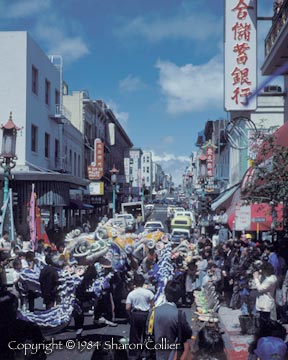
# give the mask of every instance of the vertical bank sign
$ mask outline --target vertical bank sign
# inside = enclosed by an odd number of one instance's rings
[[[257,41],[256,37],[257,21],[257,0],[226,0],[225,3],[225,107],[226,111],[256,110],[257,104],[256,96],[247,102],[247,97],[256,89],[257,83]]]
[[[91,180],[99,180],[103,177],[104,173],[104,143],[98,138],[97,137],[94,141],[94,163],[93,163],[89,166],[88,167],[88,178]]]

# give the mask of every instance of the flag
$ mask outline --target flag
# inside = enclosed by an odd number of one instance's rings
[[[29,206],[29,222],[30,240],[33,252],[34,251],[36,247],[36,210],[35,212],[36,202],[35,185],[33,182],[32,187],[31,196]]]
[[[42,219],[41,218],[41,213],[40,209],[36,204],[36,227],[37,241],[41,240],[39,239],[44,239],[44,244],[49,245],[50,245],[49,239],[45,229],[45,225]]]

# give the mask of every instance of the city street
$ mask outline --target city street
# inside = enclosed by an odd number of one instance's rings
[[[147,1],[141,0],[111,1],[1,0],[0,59],[1,134],[0,173],[0,360],[10,354],[31,359],[41,349],[49,360],[127,360],[128,350],[135,350],[133,358],[140,357],[142,329],[154,330],[156,350],[171,350],[176,343],[189,345],[195,359],[246,360],[249,352],[253,359],[288,359],[288,113],[288,0]],[[177,306],[184,311],[191,327],[183,320]],[[153,305],[151,323],[146,316]],[[174,345],[163,348],[163,341]]]
[[[118,353],[110,354],[100,353],[100,343],[103,344],[106,342],[107,346],[113,346],[117,349],[117,341],[122,338],[129,338],[129,333],[130,325],[123,319],[116,319],[117,327],[112,327],[106,326],[102,327],[98,327],[93,324],[93,316],[86,313],[85,318],[84,330],[82,334],[82,338],[76,341],[76,335],[74,330],[73,319],[71,323],[64,331],[59,334],[47,336],[47,340],[52,342],[54,338],[55,344],[52,353],[46,356],[50,360],[104,360],[125,359],[125,351],[118,351]],[[179,308],[185,312],[187,319],[191,324],[191,309],[185,308]],[[63,349],[57,351],[57,345],[61,341],[63,345]],[[116,346],[113,345],[112,338],[115,340]]]

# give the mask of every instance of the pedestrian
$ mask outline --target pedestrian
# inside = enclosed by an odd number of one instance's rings
[[[271,320],[267,320],[264,325],[259,327],[258,330],[254,336],[253,340],[251,341],[248,350],[249,354],[247,360],[257,360],[258,356],[256,355],[255,350],[258,351],[258,355],[260,356],[259,347],[260,349],[261,341],[258,345],[259,340],[264,338],[273,337],[274,340],[278,339],[284,341],[285,341],[286,337],[286,331],[285,327],[278,322],[276,321]],[[269,354],[271,354],[268,350],[267,355],[267,360],[269,359],[270,360]],[[275,357],[275,359],[280,359],[277,357]],[[273,357],[270,358],[273,359]],[[262,344],[263,346],[263,341]]]
[[[257,347],[254,351],[254,352],[257,356],[257,360],[271,360],[275,359],[280,360],[286,360],[287,358],[287,345],[282,339],[273,337],[263,337],[258,340]]]
[[[104,326],[102,325],[115,327],[119,325],[113,321],[115,312],[112,292],[111,285],[111,278],[102,290],[101,295],[96,298],[94,308],[94,324],[97,325]],[[112,269],[112,265],[111,261],[106,258],[102,256],[97,259],[97,261],[101,266],[103,270],[103,276],[108,275]]]
[[[22,249],[23,247],[23,235],[19,233],[18,233],[15,241],[15,245],[16,245]]]
[[[34,288],[33,286],[33,282],[31,282],[31,286],[29,286],[27,290],[27,294],[28,308],[30,312],[34,312],[35,303],[35,299],[39,296],[39,292],[36,283]],[[25,259],[28,265],[28,267],[24,269],[24,272],[31,273],[37,273],[37,266],[35,262],[35,256],[34,252],[30,251],[28,251],[25,255]]]
[[[206,326],[200,330],[198,334],[198,345],[199,349],[193,356],[193,360],[226,360],[227,358],[224,349],[224,342],[221,335],[220,331],[214,327]]]
[[[4,231],[2,236],[0,239],[0,254],[1,260],[4,260],[10,257],[11,249],[11,243],[9,240],[9,235],[7,231]]]
[[[228,216],[225,208],[221,208],[220,211],[220,213],[218,217],[218,223],[220,227],[219,232],[219,243],[225,243],[228,239],[229,234],[228,227]]]
[[[258,291],[258,295],[256,299],[256,309],[260,314],[260,320],[264,321],[269,319],[276,320],[277,318],[276,314],[275,293],[277,285],[277,277],[275,276],[273,266],[268,262],[263,262],[261,269],[261,274],[257,271],[253,273],[253,276],[256,288]]]
[[[29,321],[17,319],[17,314],[18,302],[17,297],[8,291],[2,288],[0,291],[0,314],[1,318],[0,325],[0,356],[2,360],[15,359],[24,359],[28,358],[32,360],[40,359],[45,360],[47,357],[44,351],[45,340],[38,325]],[[25,343],[27,346],[29,341],[30,348],[34,347],[34,352],[29,352],[29,356],[25,351]]]
[[[95,293],[87,291],[89,289],[97,277],[97,272],[94,264],[89,265],[84,274],[81,283],[77,286],[76,293],[76,305],[74,308],[73,314],[75,326],[76,334],[76,339],[80,339],[82,334],[84,323],[84,305],[89,302],[91,303],[95,301]]]
[[[41,290],[41,292],[46,309],[51,309],[55,305],[57,298],[58,293],[59,277],[59,273],[60,268],[53,260],[52,256],[46,256],[45,260],[47,265],[41,270],[39,279]]]
[[[130,292],[127,297],[126,302],[126,310],[129,316],[130,321],[130,325],[129,344],[142,344],[144,340],[146,327],[146,323],[149,311],[149,310],[153,304],[154,295],[152,291],[147,289],[143,287],[145,282],[144,276],[135,272],[134,279],[135,289]],[[132,350],[129,350],[129,358],[134,359],[140,358],[141,354],[141,350],[136,348]]]
[[[180,289],[179,285],[172,280],[167,282],[164,291],[165,297],[165,301],[160,305],[155,308],[154,321],[154,330],[155,344],[163,344],[163,341],[170,344],[175,343],[176,351],[182,352],[184,344],[191,338],[192,334],[191,328],[186,318],[185,313],[180,310],[178,311],[176,304],[179,301]],[[156,350],[156,360],[167,360],[173,359],[174,355],[176,355],[174,350],[164,349],[163,346],[159,346]],[[178,338],[180,333],[182,338]]]

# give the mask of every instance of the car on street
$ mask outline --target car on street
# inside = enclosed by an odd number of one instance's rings
[[[184,239],[190,241],[190,237],[191,235],[189,230],[179,228],[175,228],[172,230],[171,237],[171,241],[174,243],[180,243],[180,239]]]
[[[185,210],[183,211],[175,211],[174,214],[175,217],[180,216],[185,216],[189,217],[191,221],[191,225],[192,229],[194,229],[196,225],[196,221],[194,213],[190,211]]]
[[[162,222],[157,220],[150,220],[152,221],[147,221],[144,226],[144,230],[149,231],[147,232],[159,231],[163,231],[164,233],[164,227]]]
[[[126,228],[130,231],[135,231],[136,229],[136,221],[132,214],[125,213],[123,214],[115,214],[115,218],[117,219],[121,219],[121,218],[125,219],[127,225]]]
[[[171,221],[171,228],[172,230],[176,228],[180,228],[188,230],[191,232],[192,230],[192,223],[190,217],[184,216],[174,216]]]

